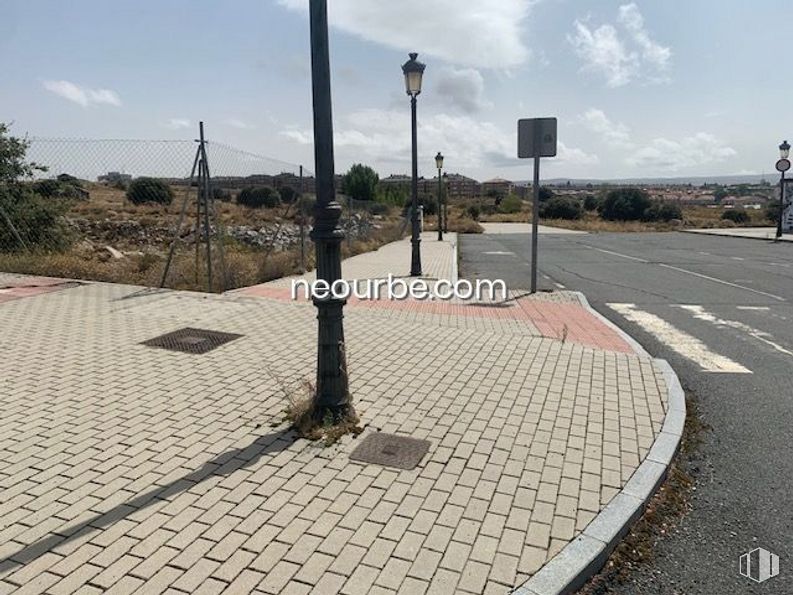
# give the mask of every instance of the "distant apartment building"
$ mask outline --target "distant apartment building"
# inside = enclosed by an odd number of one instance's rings
[[[512,191],[514,185],[511,181],[501,178],[494,178],[481,183],[481,192],[484,196],[494,192],[504,196],[508,194]]]
[[[466,199],[478,197],[481,193],[481,184],[475,179],[454,173],[444,174],[445,190],[449,199]],[[435,180],[437,187],[437,176]]]

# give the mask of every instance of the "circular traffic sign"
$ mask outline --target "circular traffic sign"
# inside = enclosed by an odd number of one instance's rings
[[[791,167],[791,161],[785,158],[777,160],[776,167],[777,171],[782,172],[787,172]]]

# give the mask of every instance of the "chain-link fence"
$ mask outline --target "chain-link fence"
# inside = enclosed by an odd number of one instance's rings
[[[26,159],[39,167],[31,178],[0,186],[0,271],[188,289],[220,291],[254,284],[313,268],[314,250],[309,234],[314,202],[314,180],[311,172],[295,165],[214,142],[137,140],[48,139],[30,138]],[[340,196],[347,239],[343,248],[348,254],[364,251],[399,237],[399,212],[376,202],[350,200]]]

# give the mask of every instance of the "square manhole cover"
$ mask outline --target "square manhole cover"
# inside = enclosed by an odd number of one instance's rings
[[[192,328],[184,328],[142,342],[143,345],[175,351],[194,354],[202,354],[210,351],[224,344],[243,336],[244,335]]]
[[[416,439],[408,437],[379,432],[368,435],[354,450],[350,455],[350,459],[370,463],[407,470],[411,470],[415,468],[427,452],[430,445],[429,441]]]

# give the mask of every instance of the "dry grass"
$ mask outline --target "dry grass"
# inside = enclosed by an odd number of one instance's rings
[[[468,217],[450,213],[448,224],[448,231],[464,234],[480,234],[484,232],[484,228],[476,221]]]
[[[572,230],[594,232],[615,232],[630,233],[660,231],[672,231],[680,229],[680,225],[676,225],[665,222],[617,221],[608,221],[600,219],[597,215],[588,212],[582,219],[576,220],[550,219],[541,219],[540,223],[546,226],[563,228]]]
[[[351,403],[341,412],[324,411],[317,409],[316,386],[311,382],[303,380],[299,389],[296,393],[287,389],[279,379],[271,373],[281,388],[287,400],[287,405],[284,411],[285,421],[289,422],[291,426],[301,437],[314,441],[322,441],[326,446],[330,446],[338,441],[343,436],[348,434],[359,435],[364,429],[359,425],[360,421],[353,408]],[[341,373],[346,377],[347,369],[344,343],[340,343],[341,363]]]

